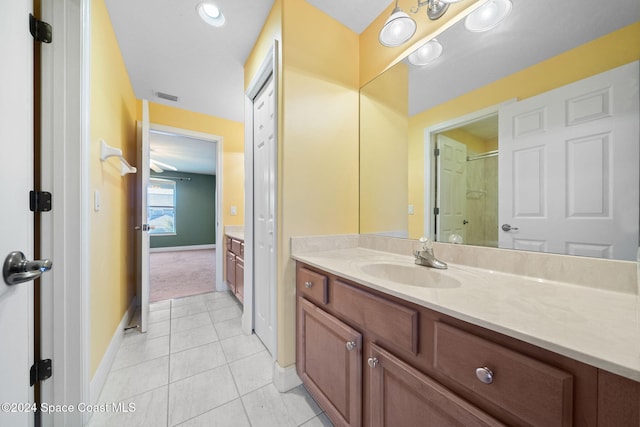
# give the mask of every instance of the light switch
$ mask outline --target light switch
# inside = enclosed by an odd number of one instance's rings
[[[100,194],[98,190],[95,190],[94,193],[94,210],[97,212],[101,211],[100,210]]]
[[[408,204],[408,213],[409,215],[413,215],[414,213],[414,205],[410,204],[409,206]]]
[[[231,206],[230,213],[233,216],[237,215],[237,207],[235,206]]]

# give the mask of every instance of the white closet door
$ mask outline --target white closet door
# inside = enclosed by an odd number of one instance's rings
[[[276,251],[275,228],[275,185],[276,181],[275,158],[276,149],[275,132],[275,103],[274,82],[272,76],[255,98],[254,103],[254,276],[254,312],[255,318],[254,329],[256,334],[263,342],[271,354],[275,356],[275,261]]]
[[[607,258],[634,259],[638,243],[639,206],[639,140],[638,61],[504,107],[500,109],[499,153],[500,247]],[[503,231],[509,225],[512,231]]]

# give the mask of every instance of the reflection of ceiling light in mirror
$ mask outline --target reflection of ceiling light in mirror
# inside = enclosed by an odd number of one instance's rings
[[[178,169],[175,167],[171,165],[152,159],[150,159],[150,165],[155,165],[165,169],[168,169],[173,171],[177,171]],[[152,169],[154,168],[152,167],[151,167]]]
[[[512,8],[512,4],[510,0],[490,0],[482,6],[474,11],[465,18],[465,25],[466,29],[473,32],[479,32],[486,31],[495,27],[508,16]]]
[[[408,56],[408,60],[412,65],[419,66],[424,66],[430,63],[442,55],[443,47],[436,39],[433,39],[423,45]]]
[[[212,4],[208,3],[199,3],[197,6],[197,10],[199,15],[203,21],[212,26],[219,27],[223,25],[226,21],[225,17],[222,13],[219,8]]]
[[[398,1],[396,0],[396,6],[393,11],[391,16],[387,20],[384,25],[379,34],[379,42],[385,46],[390,47],[399,46],[407,41],[414,35],[417,26],[414,20],[411,18],[397,6]]]

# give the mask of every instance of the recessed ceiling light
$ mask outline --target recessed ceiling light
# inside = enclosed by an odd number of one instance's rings
[[[203,21],[212,26],[219,27],[224,24],[226,20],[223,14],[218,7],[210,3],[199,3],[197,6],[197,10],[199,15]]]

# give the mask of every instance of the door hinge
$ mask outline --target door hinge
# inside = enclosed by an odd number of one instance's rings
[[[434,208],[434,213],[435,215],[439,215],[439,208],[437,207]]]
[[[440,155],[440,150],[439,148],[435,148],[434,150],[434,154],[436,157]]]
[[[51,211],[52,200],[52,196],[50,192],[38,191],[30,191],[30,210],[33,212],[46,212]]]
[[[35,15],[29,14],[29,25],[30,31],[34,39],[39,42],[48,43],[52,43],[52,29],[51,25],[34,17]]]
[[[38,361],[31,366],[30,373],[30,385],[32,386],[38,381],[44,381],[52,376],[52,359],[43,359],[45,360]]]

